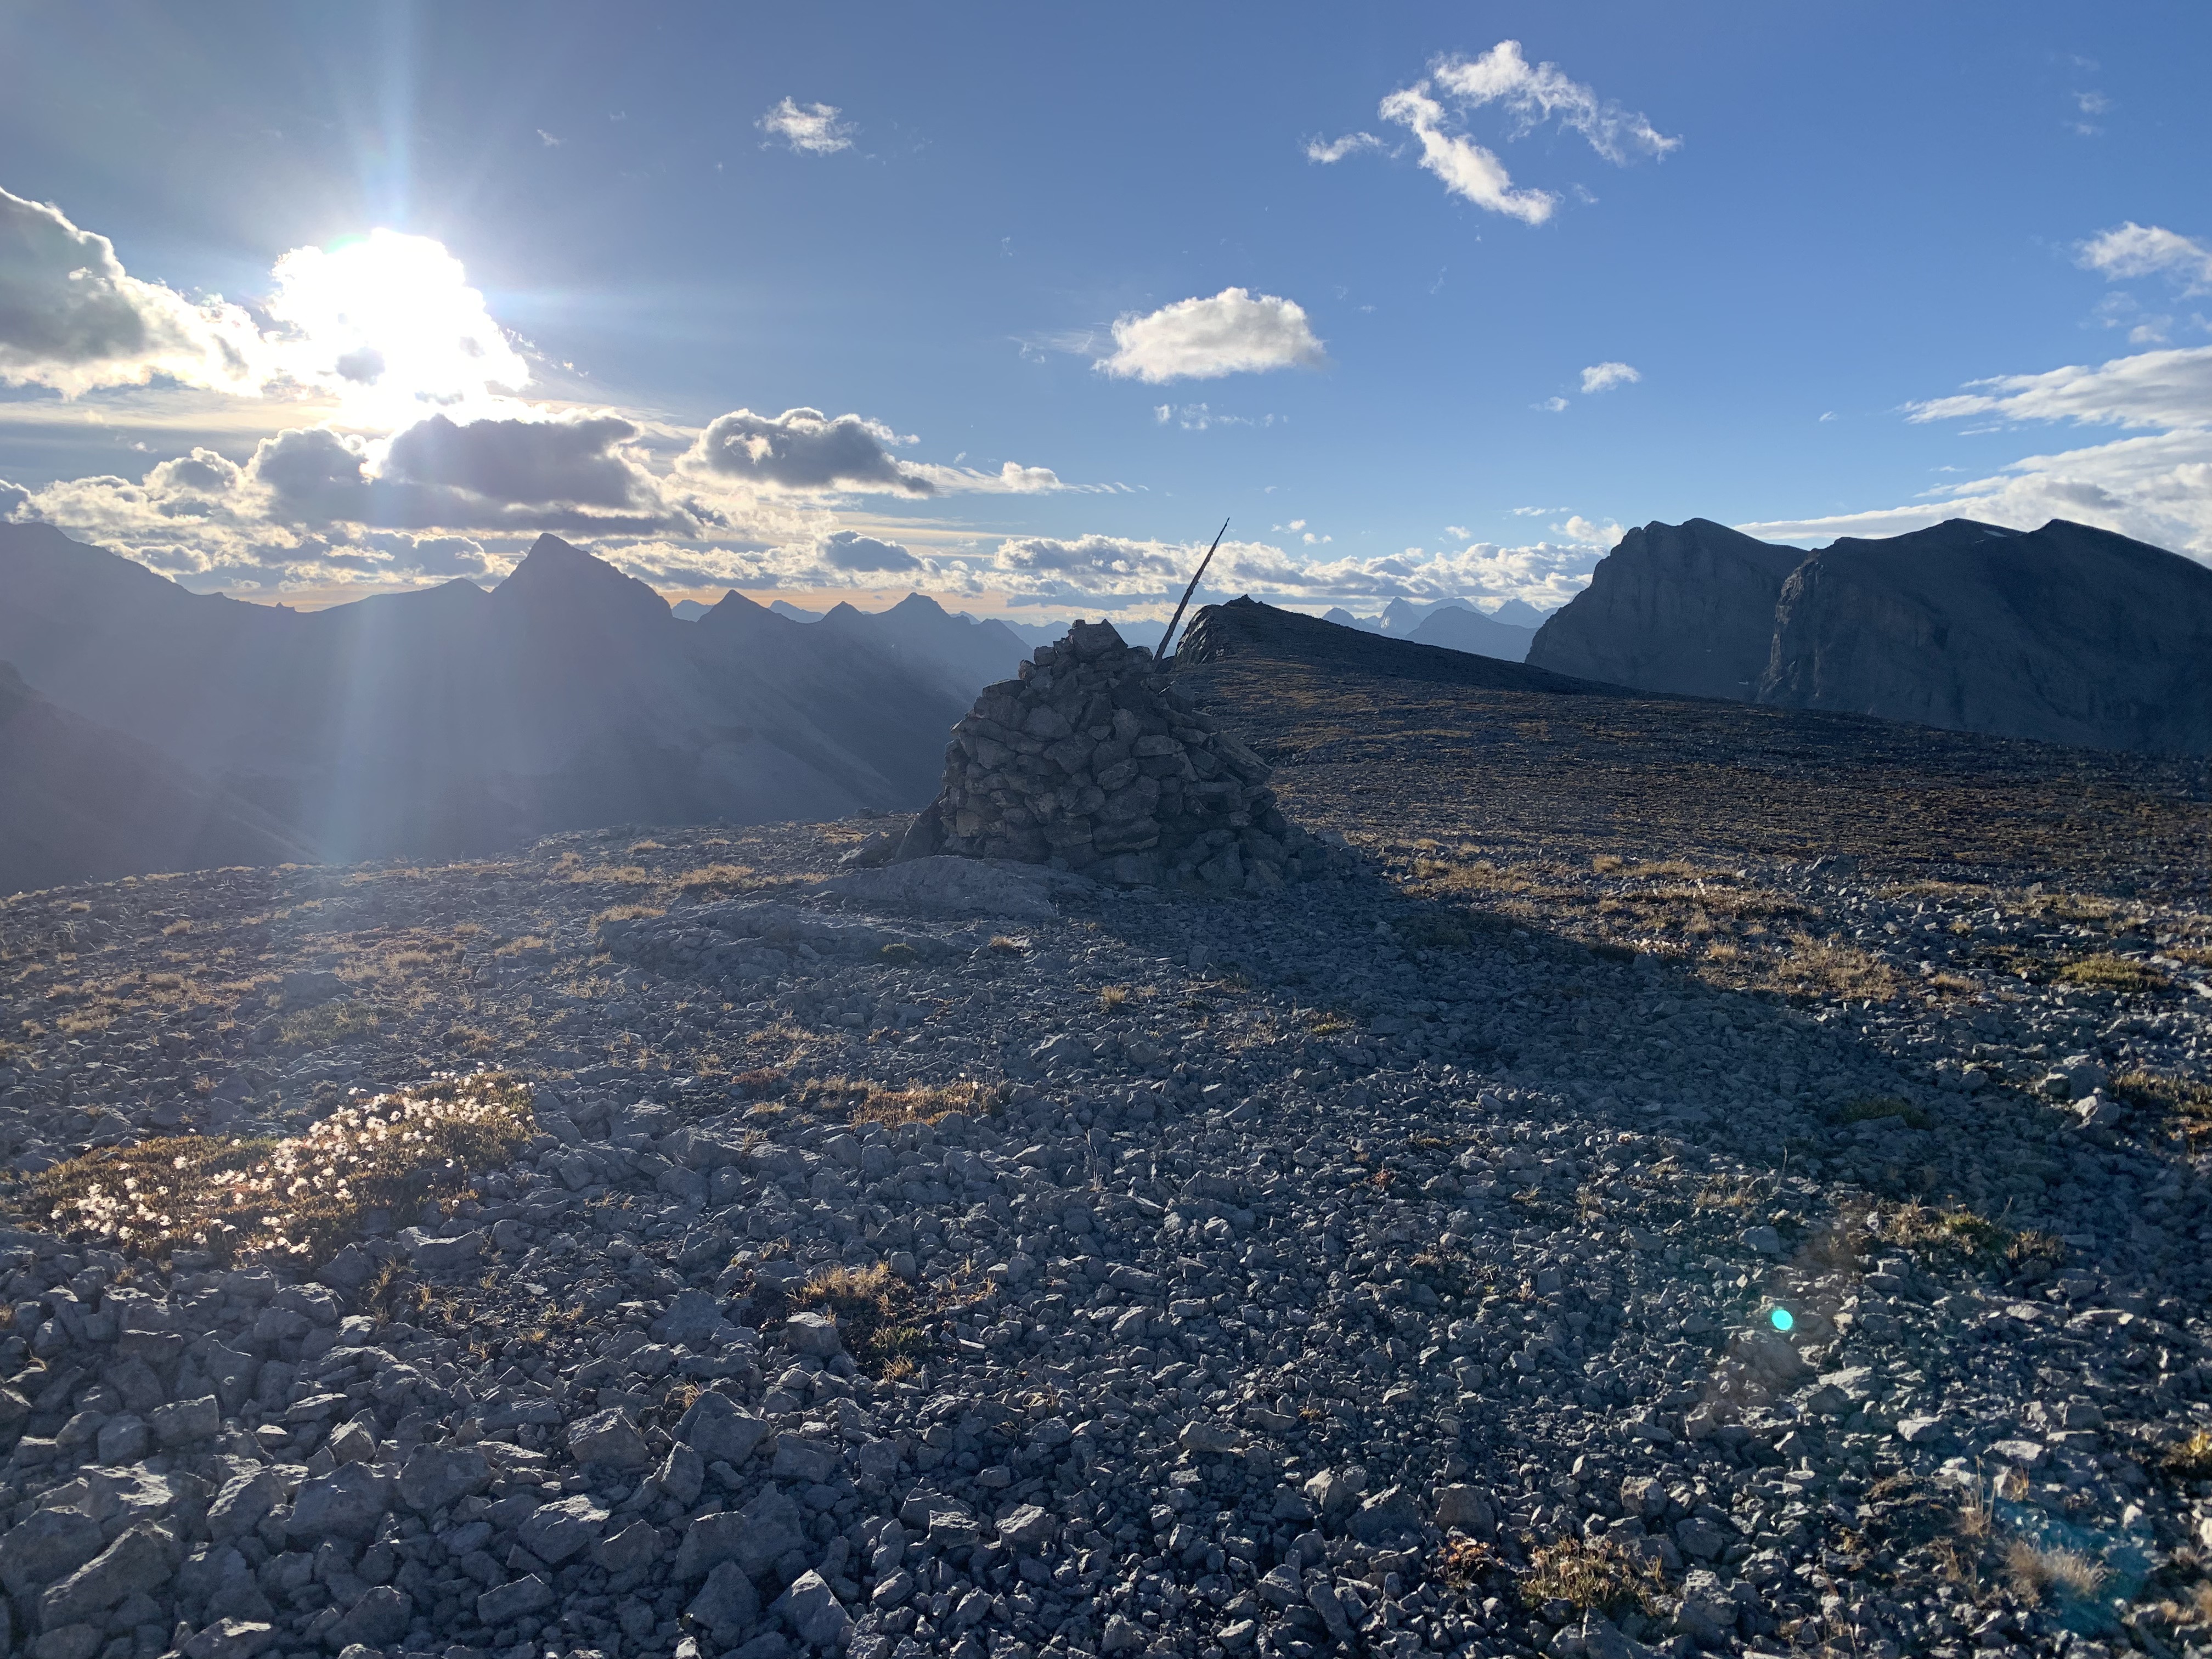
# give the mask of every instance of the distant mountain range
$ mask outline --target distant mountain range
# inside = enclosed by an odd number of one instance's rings
[[[1589,586],[1540,629],[1526,660],[1558,672],[1648,690],[1865,714],[1950,729],[2108,749],[2190,754],[2212,753],[2212,571],[2191,560],[2111,532],[2057,519],[2028,532],[1960,519],[1890,539],[1844,538],[1814,553],[1764,543],[1707,520],[1633,529],[1595,569]]]
[[[890,636],[856,650],[853,623],[799,625],[732,595],[692,623],[680,623],[653,590],[550,534],[490,592],[465,581],[305,613],[193,594],[148,568],[35,525],[0,526],[0,659],[21,676],[0,698],[0,767],[9,779],[0,823],[0,890],[200,862],[450,855],[493,849],[556,830],[609,823],[814,819],[922,805],[935,792],[946,732],[971,702],[975,666],[939,662],[923,643],[945,615],[927,601],[881,629]],[[143,781],[149,811],[114,805],[112,791]],[[18,787],[11,757],[37,769],[38,792]],[[95,836],[79,830],[106,812],[112,829]],[[126,819],[169,822],[166,837]]]
[[[844,602],[826,611],[810,611],[779,599],[765,606],[771,614],[801,625],[828,624],[832,635],[860,642],[871,649],[889,651],[925,672],[939,672],[966,701],[984,685],[1010,678],[1036,645],[1056,641],[1066,635],[1071,623],[1028,624],[951,612],[925,595],[912,592],[896,605],[881,612],[867,612]],[[1157,644],[1162,623],[1117,624],[1130,643]],[[697,620],[709,614],[711,607],[687,599],[671,608],[678,620]]]
[[[1324,613],[1323,620],[1364,631],[1514,662],[1524,661],[1536,629],[1547,614],[1521,600],[1508,600],[1492,613],[1485,613],[1461,600],[1415,601],[1394,598],[1378,616],[1363,618],[1339,607]]]

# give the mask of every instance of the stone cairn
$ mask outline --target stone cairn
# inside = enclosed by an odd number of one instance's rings
[[[954,726],[939,798],[918,817],[898,848],[899,860],[944,854],[1042,863],[1115,884],[1264,892],[1320,872],[1330,863],[1330,849],[1285,819],[1266,785],[1271,769],[1247,746],[1194,707],[1188,692],[1170,683],[1146,648],[1129,647],[1109,624],[1077,622],[1060,642],[1039,647],[1014,679],[985,687],[970,713]]]

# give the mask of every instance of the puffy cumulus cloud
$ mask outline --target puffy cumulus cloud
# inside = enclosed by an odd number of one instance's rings
[[[1583,545],[1592,545],[1609,549],[1618,543],[1624,532],[1619,523],[1599,524],[1577,514],[1571,515],[1563,523],[1552,526],[1554,533],[1565,536],[1570,543]]]
[[[1589,86],[1572,81],[1552,64],[1528,64],[1517,41],[1508,40],[1476,58],[1449,58],[1439,60],[1431,71],[1436,85],[1465,106],[1476,107],[1496,101],[1518,118],[1517,137],[1550,118],[1582,135],[1600,155],[1617,165],[1626,164],[1635,152],[1662,157],[1680,146],[1681,139],[1660,134],[1644,116],[1597,96]]]
[[[78,228],[58,208],[16,197],[0,188],[0,384],[42,386],[71,396],[99,387],[144,384],[160,375],[193,386],[241,392],[257,391],[268,367],[261,337],[245,310],[216,298],[197,304],[167,287],[127,274],[106,237]]]
[[[1308,140],[1304,146],[1304,154],[1311,163],[1333,164],[1353,155],[1383,148],[1382,141],[1373,135],[1362,131],[1354,131],[1328,142],[1318,138]]]
[[[770,417],[744,408],[717,417],[702,430],[678,464],[686,471],[771,489],[793,491],[888,491],[922,496],[934,494],[939,487],[928,477],[891,455],[887,446],[908,442],[882,423],[850,413],[830,418],[818,410],[799,407]]]
[[[1910,419],[1920,422],[1987,416],[2014,420],[2069,420],[2078,424],[2178,427],[2212,422],[2212,346],[2142,353],[2094,367],[2070,366],[2038,374],[2003,376],[1970,383],[1965,394],[1906,404]]]
[[[1107,374],[1157,384],[1177,379],[1208,379],[1294,367],[1321,368],[1328,362],[1322,343],[1314,336],[1304,309],[1292,301],[1233,286],[1212,297],[1185,299],[1146,314],[1127,314],[1111,325],[1116,350],[1093,366]]]
[[[1484,209],[1536,225],[1548,220],[1559,198],[1545,191],[1514,188],[1509,171],[1496,153],[1458,130],[1467,112],[1495,103],[1516,118],[1511,136],[1519,137],[1549,119],[1581,134],[1600,156],[1623,166],[1638,153],[1663,157],[1682,141],[1660,133],[1645,117],[1600,97],[1589,86],[1575,82],[1549,63],[1529,65],[1518,42],[1506,40],[1478,58],[1446,57],[1434,62],[1429,77],[1386,96],[1378,108],[1382,118],[1408,129],[1420,147],[1419,164],[1440,179],[1448,191]]]
[[[820,547],[820,562],[830,569],[846,573],[873,573],[915,571],[922,568],[922,562],[905,546],[849,531],[838,531],[825,538]]]
[[[720,511],[672,491],[624,446],[639,430],[628,421],[606,416],[542,421],[499,419],[457,423],[437,415],[382,442],[324,428],[290,429],[260,442],[245,470],[246,480],[262,490],[268,516],[280,522],[311,526],[350,523],[384,527],[621,534],[700,533],[723,522]]]
[[[618,416],[601,416],[560,420],[485,419],[459,424],[439,414],[407,428],[390,441],[382,467],[386,476],[460,490],[488,501],[507,504],[557,504],[620,509],[649,509],[659,505],[659,481],[637,459],[621,447],[641,435],[638,427]]]
[[[2140,225],[2130,220],[2077,246],[2078,263],[2113,280],[2137,278],[2152,275],[2165,275],[2190,295],[2212,289],[2212,246],[2161,227]]]
[[[829,155],[851,148],[857,125],[842,119],[839,107],[823,103],[801,105],[787,95],[756,120],[756,127],[768,136],[763,148],[780,143],[796,153]]]
[[[1637,369],[1624,362],[1610,361],[1584,368],[1581,372],[1581,389],[1585,395],[1602,392],[1621,385],[1640,382],[1642,376]]]
[[[204,447],[156,463],[137,481],[107,475],[66,480],[25,495],[17,516],[39,518],[167,570],[240,572],[240,580],[300,580],[302,569],[325,564],[366,576],[410,577],[423,571],[475,574],[491,568],[481,537],[521,536],[544,529],[584,536],[739,535],[767,527],[780,534],[812,534],[815,524],[802,515],[764,525],[726,505],[704,504],[672,490],[624,447],[638,430],[629,422],[603,416],[560,421],[455,422],[437,416],[386,441],[325,428],[291,428],[259,441],[243,465]]]

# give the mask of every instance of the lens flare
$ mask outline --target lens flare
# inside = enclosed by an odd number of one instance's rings
[[[1786,1334],[1794,1328],[1795,1317],[1787,1309],[1777,1306],[1769,1312],[1769,1322],[1777,1332]]]

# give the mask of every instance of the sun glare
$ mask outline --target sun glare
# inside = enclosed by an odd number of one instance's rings
[[[489,313],[482,292],[466,284],[465,268],[435,240],[380,228],[321,247],[300,247],[283,256],[273,269],[276,288],[267,308],[294,336],[288,350],[295,380],[335,394],[354,417],[398,426],[438,409],[452,410],[492,398],[494,387],[519,392],[530,380],[529,367]]]

